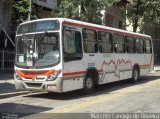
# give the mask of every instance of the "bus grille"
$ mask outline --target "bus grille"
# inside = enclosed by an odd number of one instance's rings
[[[42,83],[28,83],[28,82],[25,84],[29,87],[41,87],[42,85]]]

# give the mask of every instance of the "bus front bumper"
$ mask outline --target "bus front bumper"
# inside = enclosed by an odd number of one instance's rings
[[[57,78],[56,80],[52,81],[31,81],[33,80],[29,81],[19,80],[15,78],[15,87],[16,89],[20,89],[32,91],[43,92],[57,92],[61,93],[62,92],[62,88],[61,81],[62,78]]]

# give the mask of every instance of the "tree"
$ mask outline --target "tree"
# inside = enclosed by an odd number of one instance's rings
[[[115,2],[120,0],[106,0],[108,1],[104,0],[61,0],[60,11],[58,14],[54,11],[53,13],[55,17],[56,14],[58,17],[62,17],[67,18],[75,19],[87,22],[93,23],[100,24],[102,23],[101,18],[102,16],[101,11],[105,9],[106,6],[110,6]]]
[[[135,1],[131,1],[129,5],[127,7],[127,17],[129,21],[129,22],[133,24],[133,32],[136,32],[140,22],[141,22],[144,12],[143,10],[145,9],[142,8],[142,4],[141,0],[133,0]]]
[[[26,20],[28,16],[29,8],[29,1],[27,0],[10,0],[10,3],[13,10],[15,14],[15,18],[16,16],[15,20],[16,19],[20,22],[22,22]]]
[[[158,23],[159,25],[160,21],[160,0],[151,0],[153,1],[147,0],[134,0],[129,2],[131,3],[129,5],[128,3],[127,10],[127,17],[129,21],[129,22],[133,24],[133,32],[136,32],[138,27],[144,26],[142,25],[146,22],[151,22]]]
[[[160,0],[151,0],[153,1],[148,0],[144,0],[143,4],[144,8],[144,20],[147,21],[151,21],[159,24],[160,22]]]

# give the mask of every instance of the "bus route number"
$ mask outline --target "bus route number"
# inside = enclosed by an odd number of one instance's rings
[[[88,63],[88,67],[94,67],[95,66],[95,62],[91,63]]]

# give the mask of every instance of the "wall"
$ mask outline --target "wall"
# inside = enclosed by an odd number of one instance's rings
[[[16,37],[11,35],[13,35],[11,31],[11,24],[12,26],[11,18],[12,14],[10,8],[9,2],[6,0],[1,0],[0,3],[0,23],[8,35],[11,37],[12,41],[14,41],[14,37]],[[14,48],[14,47],[6,36],[2,30],[0,26],[0,50],[13,50]],[[14,31],[15,33],[15,30]]]
[[[106,8],[105,21],[105,25],[108,26],[116,28],[125,29],[126,29],[125,26],[125,22],[126,18],[125,15],[125,11],[121,10],[120,7],[116,6],[112,6],[114,7],[110,7]]]

